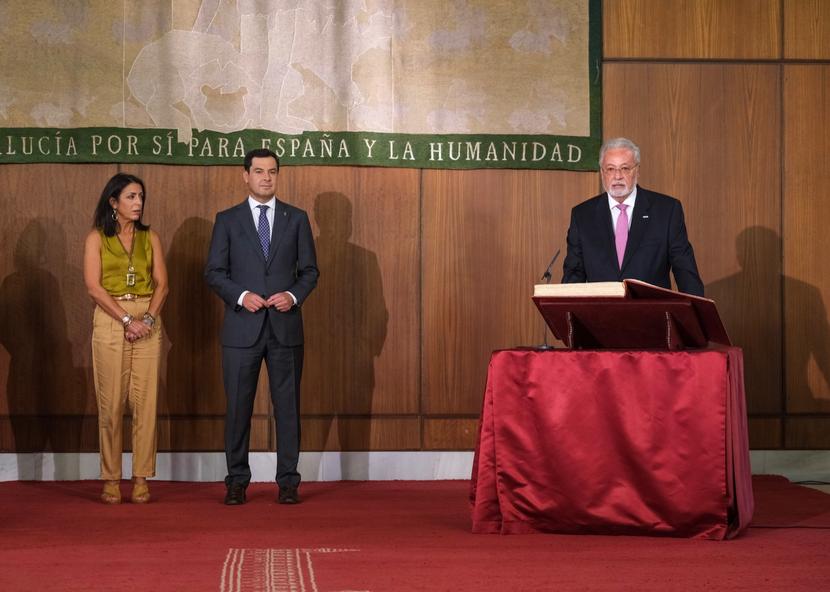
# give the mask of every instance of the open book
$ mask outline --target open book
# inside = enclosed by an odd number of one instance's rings
[[[626,293],[626,289],[623,282],[591,282],[586,283],[546,284],[535,284],[533,297],[625,297]]]
[[[535,284],[533,297],[591,298],[596,297],[615,297],[635,299],[680,300],[689,300],[700,303],[704,301],[714,302],[705,298],[661,287],[642,281],[634,279],[626,279],[621,282],[597,282],[558,284]]]

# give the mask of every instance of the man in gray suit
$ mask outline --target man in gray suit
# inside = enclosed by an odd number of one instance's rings
[[[290,505],[299,502],[300,388],[303,358],[303,334],[301,306],[315,286],[319,275],[313,238],[307,213],[275,198],[275,186],[279,168],[278,157],[270,150],[258,148],[245,156],[243,178],[250,192],[246,200],[216,216],[205,272],[207,283],[226,304],[222,332],[224,384],[227,398],[225,440],[227,467],[225,505],[245,504],[245,492],[252,476],[248,459],[251,421],[257,383],[262,361],[266,363],[276,424],[278,454],[276,480],[279,487],[278,502]]]

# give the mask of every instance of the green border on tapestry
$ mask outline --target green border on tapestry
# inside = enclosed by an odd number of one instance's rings
[[[306,132],[296,135],[279,134],[263,130],[247,130],[229,133],[193,130],[192,140],[187,144],[176,142],[176,130],[113,128],[17,128],[0,130],[0,163],[142,163],[216,165],[238,165],[248,150],[265,147],[274,150],[283,165],[345,165],[456,169],[505,168],[595,170],[597,145],[593,138],[537,135],[457,135],[392,134],[367,132]]]

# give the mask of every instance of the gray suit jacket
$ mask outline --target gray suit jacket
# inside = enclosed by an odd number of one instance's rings
[[[319,274],[313,238],[307,214],[302,210],[277,200],[275,208],[271,242],[268,257],[264,257],[247,199],[242,203],[217,214],[212,236],[205,272],[206,283],[219,295],[226,305],[221,339],[223,346],[238,347],[250,347],[255,343],[267,318],[280,344],[287,346],[297,346],[303,343],[301,305],[316,285]],[[256,293],[266,298],[278,292],[289,291],[297,298],[297,305],[284,314],[271,307],[251,313],[236,303],[244,290]]]

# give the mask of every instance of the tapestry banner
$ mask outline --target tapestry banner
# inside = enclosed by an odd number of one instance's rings
[[[0,163],[153,163],[198,165],[237,164],[248,149],[271,147],[286,165],[359,165],[428,168],[509,168],[595,170],[601,137],[601,0],[278,0],[270,3],[241,0],[150,0],[138,2],[31,0],[0,6],[4,50],[0,55]]]

